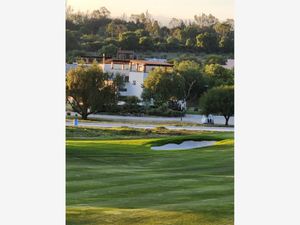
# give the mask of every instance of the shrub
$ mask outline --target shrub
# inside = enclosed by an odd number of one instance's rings
[[[156,116],[171,117],[180,117],[184,116],[185,113],[181,111],[178,111],[170,109],[163,105],[163,106],[156,108],[154,108],[147,110],[147,114]]]

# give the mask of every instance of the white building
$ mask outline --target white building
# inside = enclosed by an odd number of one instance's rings
[[[223,65],[224,68],[229,69],[233,69],[234,67],[234,59],[229,59],[226,61],[226,65]]]
[[[148,73],[152,70],[158,67],[166,69],[174,67],[173,65],[166,62],[155,61],[141,60],[127,60],[114,59],[110,59],[106,60],[100,65],[103,71],[109,74],[115,75],[119,74],[124,77],[125,85],[124,89],[119,92],[123,96],[136,96],[140,99],[143,91],[143,85],[145,80],[148,76]]]
[[[153,59],[146,60],[126,59],[103,59],[101,64],[101,60],[98,60],[99,66],[102,68],[103,72],[107,73],[114,76],[118,74],[124,77],[125,84],[124,88],[120,92],[120,96],[135,96],[141,99],[141,97],[143,90],[143,85],[146,78],[148,77],[148,73],[152,70],[158,67],[166,69],[174,67],[173,65],[161,60]],[[71,64],[66,64],[66,73],[71,69],[75,68],[79,65],[76,63]],[[85,66],[91,65],[91,62],[86,62]]]

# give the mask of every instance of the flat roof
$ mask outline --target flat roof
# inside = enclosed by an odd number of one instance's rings
[[[106,61],[105,59],[105,64],[111,64],[109,63],[120,64],[130,64],[128,63],[140,64],[146,66],[160,66],[169,67],[173,67],[173,64],[168,63],[164,62],[154,61],[143,60],[139,60],[119,59],[107,59]]]
[[[105,62],[105,64],[109,64],[113,62],[115,64],[125,64],[123,63],[128,64],[129,64],[130,60],[128,59],[129,60],[123,59],[125,60],[121,59],[106,59]]]
[[[153,66],[166,66],[173,67],[173,64],[172,64],[165,62],[154,61],[142,60],[130,60],[131,63],[146,65]]]

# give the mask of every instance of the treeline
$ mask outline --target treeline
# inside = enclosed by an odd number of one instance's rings
[[[195,15],[193,21],[184,21],[180,19],[174,18],[170,21],[169,26],[163,26],[147,12],[135,15],[131,15],[128,19],[124,14],[121,18],[111,18],[110,11],[103,7],[98,10],[90,12],[74,12],[71,7],[68,7],[66,13],[66,42],[67,60],[70,61],[76,56],[83,55],[90,53],[103,54],[114,56],[119,47],[125,50],[146,51],[173,52],[186,52],[225,53],[229,53],[233,54],[234,48],[234,29],[233,20],[229,19],[224,22],[220,22],[217,18],[212,15]]]

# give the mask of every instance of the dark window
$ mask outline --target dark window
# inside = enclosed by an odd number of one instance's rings
[[[119,88],[119,91],[122,92],[127,92],[127,89],[125,88]]]

